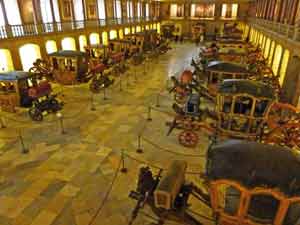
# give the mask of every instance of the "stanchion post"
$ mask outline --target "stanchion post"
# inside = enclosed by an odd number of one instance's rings
[[[29,149],[25,147],[24,141],[21,131],[19,131],[19,138],[21,145],[21,151],[24,155],[25,154],[29,153]]]
[[[151,109],[152,111],[151,106],[148,106],[147,120],[150,121],[152,121],[151,114]]]
[[[160,93],[158,93],[156,97],[156,107],[160,107]]]
[[[1,127],[0,128],[6,128],[3,117],[1,115],[0,118],[0,125]]]
[[[122,91],[122,75],[120,73],[120,78],[119,87],[119,91]]]
[[[92,92],[91,97],[91,111],[95,111],[96,109],[94,103],[94,95]]]
[[[122,148],[121,153],[122,166],[121,171],[123,173],[127,173],[128,170],[127,169],[125,166],[125,156],[124,151]]]
[[[143,153],[143,150],[141,146],[141,134],[139,134],[138,137],[138,146],[136,152],[139,153]]]
[[[106,93],[106,87],[104,87],[103,92],[103,100],[107,100]]]
[[[58,117],[60,125],[61,133],[62,134],[66,134],[66,132],[64,128],[63,117],[63,115],[59,112],[55,115]]]

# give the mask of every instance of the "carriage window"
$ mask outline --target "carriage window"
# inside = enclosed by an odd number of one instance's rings
[[[232,216],[236,215],[238,211],[240,203],[241,193],[239,190],[232,186],[225,185],[223,185],[218,188],[219,193],[219,197],[218,201],[219,207],[220,207],[224,210],[224,214],[225,213]]]
[[[270,101],[266,100],[257,100],[255,106],[254,116],[257,117],[261,117],[263,116],[268,105],[268,102]]]
[[[58,69],[59,67],[57,58],[53,58],[52,61],[53,65],[53,69]]]
[[[237,114],[250,115],[253,103],[253,99],[249,97],[239,96],[235,98],[234,113]]]
[[[300,203],[298,202],[294,202],[296,203],[291,203],[288,210],[285,218],[284,221],[283,225],[295,225],[300,224]]]
[[[212,73],[211,78],[211,82],[213,83],[217,83],[218,81],[219,74],[217,73]]]
[[[255,195],[251,197],[249,206],[248,211],[248,218],[255,222],[263,224],[273,224],[279,207],[280,205],[280,201],[274,198],[273,196],[269,195]]]
[[[1,93],[7,94],[8,93],[14,93],[16,91],[15,88],[14,84],[12,82],[2,83],[1,81],[0,86],[1,90],[0,88]]]
[[[225,80],[228,79],[232,79],[233,77],[233,75],[232,74],[224,73],[222,77],[224,81]]]
[[[248,132],[249,126],[249,119],[241,117],[233,117],[231,120],[231,129],[232,131],[243,132],[243,133]]]
[[[223,99],[224,97],[223,109],[222,107],[222,112],[229,113],[230,113],[231,109],[232,101],[232,96],[224,96]]]

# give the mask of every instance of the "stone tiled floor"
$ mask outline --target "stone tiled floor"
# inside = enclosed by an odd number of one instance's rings
[[[148,105],[155,105],[158,93],[165,89],[167,77],[188,68],[192,57],[196,56],[196,48],[193,44],[175,45],[173,50],[148,63],[147,68],[147,74],[142,74],[143,68],[138,68],[138,80],[131,75],[128,80],[123,77],[121,92],[118,85],[109,90],[107,94],[108,99],[104,101],[102,93],[93,97],[96,110],[91,111],[91,96],[86,85],[67,87],[56,87],[56,90],[61,92],[65,105],[63,112],[65,134],[61,134],[60,124],[54,115],[48,115],[42,123],[35,123],[30,121],[25,111],[20,110],[16,115],[8,114],[1,114],[7,127],[0,129],[0,225],[88,225],[96,213],[102,202],[120,162],[121,150],[135,159],[160,167],[166,167],[172,159],[186,159],[189,164],[189,171],[199,172],[203,170],[204,164],[204,158],[185,156],[181,154],[204,154],[206,150],[208,141],[207,135],[203,134],[199,146],[194,149],[187,149],[180,147],[177,141],[177,134],[175,130],[168,138],[165,122],[171,118],[168,114],[152,110],[152,122],[146,122]],[[140,163],[125,156],[125,166],[129,169],[127,174],[119,173],[108,198],[92,225],[123,225],[127,223],[135,202],[128,197],[129,191],[135,189],[137,174]],[[170,149],[178,154],[173,154],[142,141],[143,154],[136,153],[138,134],[164,148]],[[160,98],[160,111],[170,112],[171,101],[165,91]],[[154,220],[141,214],[134,224],[150,224]],[[196,201],[191,200],[195,210],[209,214],[209,211]],[[18,136],[21,132],[25,145],[29,150],[29,154],[21,154],[22,150]],[[201,182],[197,175],[188,175],[187,179],[196,183]],[[203,224],[209,224],[206,220]]]

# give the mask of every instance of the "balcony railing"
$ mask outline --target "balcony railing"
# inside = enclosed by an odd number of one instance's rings
[[[271,31],[283,36],[288,39],[295,41],[300,41],[300,25],[292,25],[281,23],[280,23],[273,21],[266,20],[255,18],[251,18],[247,20],[250,24],[258,26],[269,31]]]
[[[94,28],[109,26],[120,25],[129,25],[137,23],[146,22],[156,22],[159,20],[156,18],[142,17],[144,18],[117,18],[93,20],[74,21],[66,22],[47,23],[39,24],[30,24],[14,25],[0,26],[0,39],[12,38],[28,36],[33,36],[51,33],[58,32],[66,32],[76,30]]]

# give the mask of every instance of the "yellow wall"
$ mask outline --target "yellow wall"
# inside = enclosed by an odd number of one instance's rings
[[[119,39],[123,39],[124,35],[123,33],[123,29],[120,29],[119,32]]]
[[[290,54],[291,53],[287,50],[286,49],[283,55],[281,66],[279,74],[280,77],[279,78],[280,85],[282,85],[284,81],[286,73],[289,60]]]
[[[85,47],[87,46],[87,39],[85,35],[81,35],[80,37],[79,35],[79,43],[80,51],[85,51]]]
[[[102,35],[102,44],[107,46],[108,44],[108,33],[107,32],[103,32]]]
[[[13,62],[12,59],[10,51],[6,49],[0,49],[0,72],[5,72],[14,70]]]

